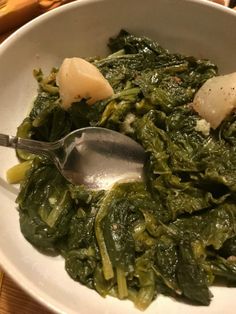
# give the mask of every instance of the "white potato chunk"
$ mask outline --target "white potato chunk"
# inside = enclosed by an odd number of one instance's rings
[[[231,74],[214,77],[206,81],[196,94],[193,101],[193,107],[196,112],[209,123],[212,128],[216,129],[221,123],[232,111],[236,106],[236,73],[231,73]]]
[[[82,98],[86,99],[88,104],[91,105],[95,103],[96,101],[108,98],[114,94],[113,90],[111,86],[98,69],[92,64],[85,60],[81,58],[73,57],[73,58],[65,58],[62,64],[57,75],[57,84],[59,88],[59,91],[62,102],[61,104],[64,109],[68,109],[74,101],[75,102],[81,100]]]

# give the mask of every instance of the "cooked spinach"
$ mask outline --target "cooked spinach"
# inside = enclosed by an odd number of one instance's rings
[[[18,198],[21,232],[30,243],[47,254],[61,254],[65,259],[65,269],[73,279],[95,290],[103,296],[110,295],[123,299],[127,298],[133,301],[138,308],[144,309],[161,293],[177,297],[181,296],[195,303],[208,305],[212,297],[209,286],[213,284],[215,277],[221,277],[231,282],[236,282],[236,135],[235,112],[217,129],[210,131],[208,135],[197,131],[196,126],[200,118],[192,109],[191,103],[196,92],[207,79],[217,74],[217,67],[208,60],[199,60],[193,57],[170,53],[156,42],[146,37],[137,37],[122,30],[117,37],[110,39],[109,44],[112,54],[104,58],[95,58],[91,61],[96,65],[113,87],[115,93],[112,97],[89,106],[84,99],[74,104],[65,112],[61,107],[56,78],[56,68],[46,77],[40,69],[34,73],[39,85],[39,90],[30,114],[18,128],[18,136],[47,141],[54,141],[75,129],[87,126],[98,126],[117,130],[131,137],[140,143],[147,153],[146,182],[117,183],[108,191],[91,191],[83,186],[73,186],[67,182],[47,159],[18,151],[21,160],[32,159],[32,166],[21,183],[21,189]]]

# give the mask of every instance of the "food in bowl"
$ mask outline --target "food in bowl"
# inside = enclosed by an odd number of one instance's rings
[[[119,298],[132,300],[139,309],[145,310],[160,292],[178,298],[182,296],[194,303],[208,305],[212,297],[209,287],[218,276],[231,283],[236,281],[236,224],[235,183],[236,175],[235,132],[236,114],[231,110],[221,124],[215,129],[194,110],[194,97],[204,83],[217,75],[217,66],[209,61],[171,53],[149,38],[135,36],[122,30],[118,36],[108,41],[112,54],[104,58],[89,58],[90,62],[99,69],[114,91],[110,97],[89,104],[86,98],[80,99],[66,109],[62,106],[57,80],[58,70],[54,68],[48,76],[44,76],[41,70],[34,71],[40,89],[30,113],[18,128],[17,136],[46,141],[56,141],[74,129],[90,126],[100,126],[121,132],[133,138],[143,146],[147,155],[146,182],[117,183],[109,191],[91,191],[82,186],[75,186],[67,182],[52,163],[47,159],[21,151],[16,151],[22,163],[14,168],[11,178],[23,168],[21,180],[21,189],[17,199],[19,210],[21,231],[27,240],[44,253],[54,255],[61,254],[65,259],[65,269],[73,279],[95,290],[102,296],[111,295]]]

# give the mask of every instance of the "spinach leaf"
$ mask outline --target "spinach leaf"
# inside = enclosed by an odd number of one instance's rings
[[[233,237],[225,241],[220,249],[220,255],[224,257],[236,256],[236,236]]]
[[[236,279],[236,261],[233,259],[227,259],[227,260],[219,256],[209,261],[210,266],[213,272],[216,276],[224,278],[228,280],[228,282],[233,283],[235,287]]]
[[[72,250],[68,251],[65,255],[65,266],[66,270],[71,277],[75,280],[76,280],[89,287],[94,289],[94,284],[93,275],[97,265],[97,262],[96,257],[92,248],[87,248],[89,249],[82,249]]]
[[[176,268],[176,273],[178,281],[179,286],[185,296],[190,299],[204,305],[209,305],[211,296],[212,296],[208,288],[207,283],[206,275],[203,268],[199,265],[195,259],[192,253],[191,248],[191,244],[185,241],[179,246],[178,255],[178,262]]]
[[[17,198],[17,202],[19,207],[21,230],[27,240],[40,249],[48,252],[57,250],[57,242],[68,234],[68,227],[74,211],[73,203],[65,180],[53,165],[45,164],[41,163],[38,159],[35,159],[31,169],[28,173],[26,178],[21,187],[21,190]]]

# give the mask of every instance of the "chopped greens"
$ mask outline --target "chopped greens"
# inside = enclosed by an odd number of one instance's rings
[[[39,84],[38,94],[31,112],[18,128],[18,136],[46,141],[55,141],[75,129],[88,126],[97,126],[113,129],[133,138],[143,146],[147,155],[146,182],[116,183],[110,191],[91,191],[82,186],[74,186],[66,181],[49,160],[21,151],[16,152],[23,163],[28,160],[26,170],[21,171],[21,188],[18,198],[21,232],[30,243],[47,254],[60,254],[64,257],[66,270],[73,279],[96,291],[104,297],[108,295],[133,301],[139,309],[144,310],[161,293],[174,297],[183,297],[195,304],[209,305],[212,297],[209,287],[218,276],[231,283],[236,283],[236,116],[234,112],[218,128],[207,133],[200,132],[196,126],[201,118],[192,110],[191,103],[196,92],[206,80],[217,74],[217,67],[208,60],[199,60],[193,57],[170,53],[153,40],[143,37],[137,37],[122,30],[117,37],[110,39],[108,44],[112,54],[104,58],[93,58],[91,62],[99,69],[114,89],[114,96],[89,106],[84,99],[74,104],[65,112],[61,107],[56,78],[57,69],[53,69],[49,76],[45,77],[41,70],[33,72]]]

